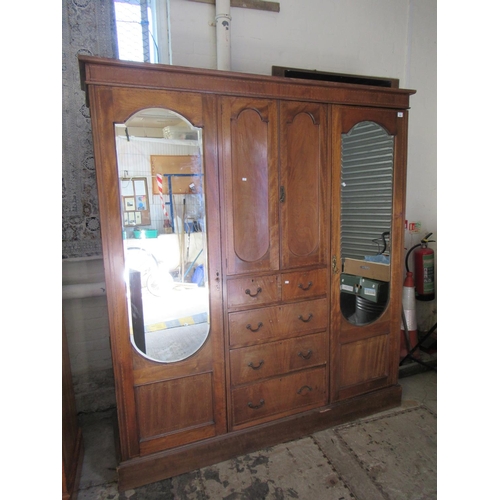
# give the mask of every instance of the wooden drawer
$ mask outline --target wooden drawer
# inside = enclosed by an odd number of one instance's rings
[[[325,333],[320,333],[294,339],[270,343],[262,345],[231,350],[230,356],[231,382],[232,386],[243,384],[305,368],[326,364],[327,358],[327,345]]]
[[[301,411],[308,407],[317,407],[326,403],[326,369],[322,367],[310,370],[302,371],[237,388],[232,391],[233,425],[237,426],[247,422],[272,416],[283,416]]]
[[[310,271],[301,272],[285,273],[281,275],[282,289],[282,300],[285,301],[297,299],[307,299],[327,294],[327,270],[323,268]]]
[[[229,338],[231,347],[250,345],[285,338],[289,338],[309,333],[319,332],[326,329],[328,321],[327,299],[312,300],[279,306],[268,307],[237,312],[229,314]]]
[[[271,276],[267,276],[243,278],[227,280],[227,285],[228,307],[232,309],[239,307],[250,306],[260,306],[279,301],[280,297],[278,283],[278,276],[275,275]]]

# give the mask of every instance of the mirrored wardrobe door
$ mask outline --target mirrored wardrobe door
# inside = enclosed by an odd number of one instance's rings
[[[125,264],[125,274],[132,343],[141,354],[152,360],[168,363],[184,360],[195,353],[204,344],[209,332],[209,284],[206,278],[207,262],[206,212],[202,129],[194,126],[183,116],[168,109],[148,108],[135,113],[124,123],[115,125]]]

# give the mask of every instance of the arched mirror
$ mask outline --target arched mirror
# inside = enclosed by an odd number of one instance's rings
[[[387,306],[389,295],[393,176],[394,154],[394,137],[388,134],[379,124],[369,121],[357,123],[347,134],[342,134],[341,179],[341,254],[343,266],[340,297],[342,314],[350,323],[358,325],[369,324],[381,316]]]
[[[127,284],[131,342],[143,355],[152,360],[169,363],[185,359],[200,349],[209,334],[209,293],[207,275],[207,250],[203,158],[202,130],[191,125],[188,120],[173,111],[157,108],[141,110],[124,123],[115,125],[116,149],[118,162],[123,242],[125,261],[125,279]]]

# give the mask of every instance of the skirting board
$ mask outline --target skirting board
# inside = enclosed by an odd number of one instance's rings
[[[260,449],[296,439],[330,427],[338,425],[399,406],[401,402],[402,392],[401,386],[396,385],[389,387],[297,415],[238,431],[232,432],[178,448],[122,462],[118,468],[118,487],[120,492],[175,476],[210,465],[244,454],[257,451]]]

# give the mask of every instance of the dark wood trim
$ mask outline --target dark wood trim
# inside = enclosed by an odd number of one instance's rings
[[[333,104],[341,104],[402,109],[408,108],[410,95],[415,94],[415,90],[372,87],[368,86],[292,79],[283,77],[250,74],[227,71],[202,69],[168,65],[132,62],[86,56],[78,56],[85,75],[82,85],[84,91],[88,85],[96,85],[137,88],[137,82],[141,82],[141,88],[168,90],[180,90],[189,92],[210,93],[239,96],[282,99],[295,99],[307,102],[323,102]]]
[[[280,12],[280,4],[277,2],[273,2],[262,0],[231,0],[230,3],[231,8],[235,7],[238,8],[243,8],[275,12]],[[215,5],[216,0],[188,0],[194,2]]]
[[[119,490],[124,491],[181,474],[270,446],[307,436],[318,431],[399,406],[401,401],[402,390],[399,384],[345,401],[287,418],[239,431],[236,431],[172,450],[122,462],[118,468]]]

